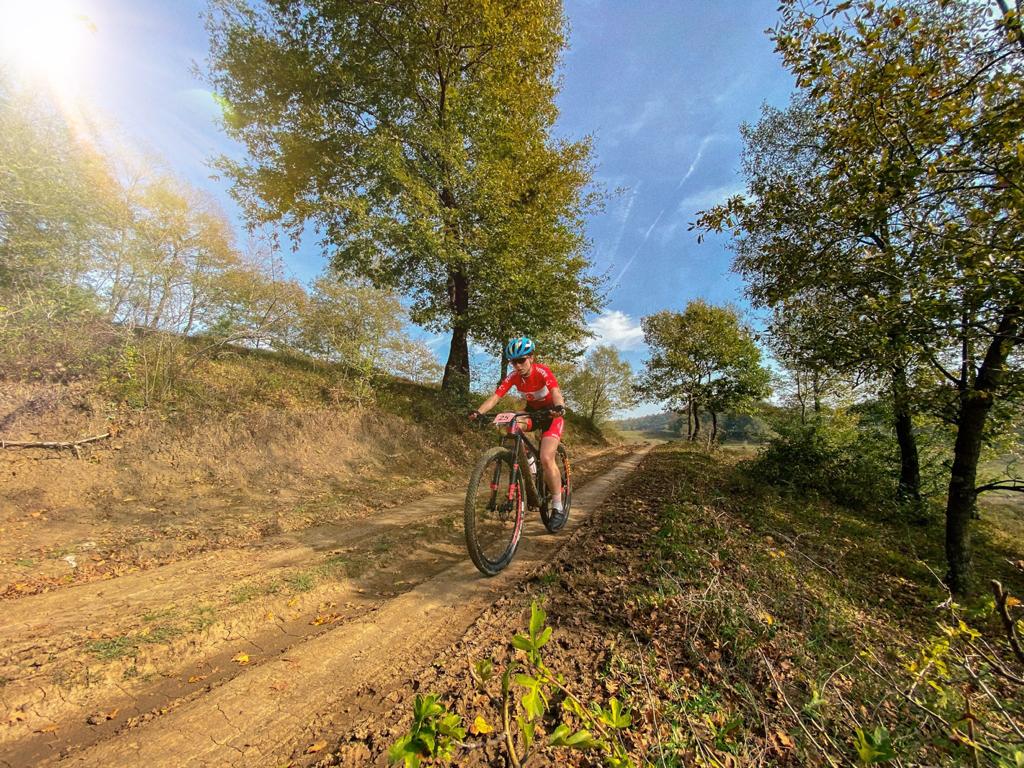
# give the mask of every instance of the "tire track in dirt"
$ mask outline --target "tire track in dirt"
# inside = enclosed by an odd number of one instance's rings
[[[155,706],[161,714],[135,727],[124,728],[124,713],[118,722],[62,730],[59,741],[39,734],[0,747],[0,763],[35,764],[56,757],[55,748],[110,739],[66,756],[74,765],[259,765],[302,748],[314,720],[319,731],[360,708],[378,709],[385,692],[406,682],[411,671],[429,662],[435,652],[459,637],[510,582],[531,571],[567,539],[545,535],[538,521],[530,522],[514,565],[495,580],[480,578],[464,554],[460,528],[456,536],[416,548],[415,555],[402,561],[395,578],[408,566],[428,579],[395,598],[375,601],[352,593],[364,592],[348,584],[347,604],[336,625],[311,629],[305,618],[250,641],[266,662],[238,673],[225,658],[206,659],[207,668],[215,672],[204,688],[181,686],[182,680],[169,680],[146,696],[123,696],[118,704],[138,715]],[[126,607],[138,612],[141,605],[167,604],[168,590],[195,591],[198,580],[210,588],[251,572],[305,563],[343,540],[350,545],[356,535],[364,540],[387,530],[399,532],[425,518],[436,519],[442,506],[461,506],[462,492],[432,498],[377,517],[356,526],[322,526],[269,540],[255,552],[241,553],[209,574],[197,569],[196,562],[180,563],[120,579],[129,590],[123,604],[106,605],[103,594],[111,583],[85,585],[53,595],[43,595],[19,601],[20,618],[0,630],[2,639],[41,629],[37,617],[54,615],[55,606],[66,606],[68,592],[80,592],[86,612],[92,608],[115,615]],[[603,497],[607,487],[639,462],[639,452],[576,492],[571,528]],[[66,617],[59,621],[72,625],[75,619]],[[158,707],[161,699],[173,708]]]

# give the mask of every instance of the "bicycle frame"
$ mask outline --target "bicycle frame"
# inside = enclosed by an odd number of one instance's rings
[[[538,509],[547,496],[546,484],[542,480],[539,447],[534,445],[525,432],[520,422],[520,417],[532,418],[531,414],[524,412],[516,412],[514,417],[508,425],[506,433],[500,438],[500,444],[509,446],[513,452],[513,462],[514,480],[523,477],[526,488],[527,502]],[[538,482],[534,483],[534,475],[530,472],[524,472],[520,462],[521,455],[528,460],[528,456],[533,456],[537,467],[537,476]]]

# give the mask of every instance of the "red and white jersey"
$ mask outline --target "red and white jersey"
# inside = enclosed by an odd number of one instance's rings
[[[548,408],[554,405],[552,390],[559,386],[556,378],[548,367],[534,362],[528,375],[524,376],[514,371],[501,382],[495,391],[496,396],[505,396],[513,385],[526,398],[527,409],[535,409]]]

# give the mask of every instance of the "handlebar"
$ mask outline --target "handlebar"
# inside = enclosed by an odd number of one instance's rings
[[[554,409],[538,409],[530,411],[521,411],[513,412],[515,418],[524,417],[533,417],[544,414],[554,416],[564,416],[564,412],[560,412]],[[474,421],[492,422],[499,413],[510,413],[508,412],[500,412],[498,413],[479,413]]]

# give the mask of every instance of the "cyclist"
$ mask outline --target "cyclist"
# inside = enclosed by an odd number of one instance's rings
[[[535,344],[529,337],[518,337],[509,341],[505,349],[506,355],[513,367],[513,371],[498,386],[495,393],[469,414],[469,418],[474,420],[491,409],[514,386],[525,398],[527,411],[538,411],[537,415],[532,417],[534,429],[542,430],[540,461],[546,483],[550,493],[552,511],[559,513],[564,509],[561,494],[561,478],[556,462],[556,454],[564,429],[564,400],[556,378],[549,368],[534,361]]]

